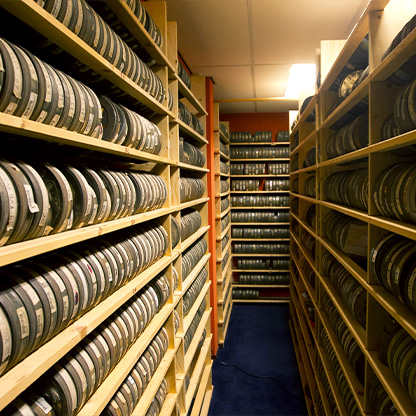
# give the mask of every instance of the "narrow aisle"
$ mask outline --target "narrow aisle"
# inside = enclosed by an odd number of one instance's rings
[[[228,330],[224,347],[219,349],[213,367],[213,381],[214,389],[209,416],[269,416],[288,415],[295,416],[307,414],[302,387],[299,374],[288,322],[289,316],[289,306],[285,304],[236,304],[233,307]],[[236,366],[252,375],[272,377],[278,381],[248,376],[238,369],[229,365]],[[278,386],[283,387],[287,392]]]

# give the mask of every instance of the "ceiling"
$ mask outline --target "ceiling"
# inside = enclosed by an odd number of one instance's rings
[[[369,1],[367,0],[177,0],[167,0],[168,20],[178,21],[178,41],[180,53],[193,73],[212,77],[214,81],[214,96],[215,100],[228,99],[245,99],[275,97],[284,97],[291,64],[315,63],[315,54],[321,40],[346,39]],[[285,112],[297,108],[297,101],[291,100],[274,101],[224,102],[219,105],[221,113]]]

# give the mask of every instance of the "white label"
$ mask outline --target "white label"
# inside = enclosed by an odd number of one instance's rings
[[[88,385],[87,387],[87,380],[83,369],[79,363],[75,358],[73,358],[69,361],[72,366],[73,366],[80,378],[82,386],[82,398],[81,402],[83,403],[86,397]]]
[[[29,334],[29,325],[27,313],[24,307],[21,307],[16,309],[16,313],[17,313],[20,324],[21,332],[21,337],[22,339],[26,338]]]
[[[52,314],[56,313],[57,309],[55,296],[54,295],[48,284],[46,284],[42,276],[37,276],[36,279],[42,287],[48,299],[49,304]]]
[[[44,398],[40,397],[34,402],[44,411],[45,414],[49,414],[52,410],[52,407],[48,404]]]
[[[33,213],[39,212],[39,208],[35,201],[34,200],[33,190],[31,186],[27,184],[24,184],[24,187],[26,194],[28,202],[28,207],[30,212]]]
[[[62,367],[58,373],[65,381],[65,383],[70,393],[72,405],[72,409],[71,413],[74,413],[77,403],[77,396],[76,387],[71,377],[67,371],[67,370],[63,368]]]

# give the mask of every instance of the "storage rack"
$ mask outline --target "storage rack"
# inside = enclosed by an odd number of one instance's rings
[[[216,264],[217,288],[217,313],[218,339],[219,345],[223,345],[225,340],[227,330],[232,308],[231,283],[231,223],[223,230],[221,230],[221,220],[230,213],[230,181],[229,174],[221,173],[220,168],[220,162],[226,163],[229,167],[230,162],[229,151],[229,123],[225,121],[220,122],[219,104],[214,102],[214,153],[215,175],[215,211],[216,251],[217,255]],[[228,190],[221,193],[221,182],[224,181],[228,183]],[[223,200],[228,200],[228,207],[222,210],[221,204]],[[227,149],[225,154],[223,151],[224,147]],[[228,238],[228,242],[224,243],[226,238]]]
[[[292,166],[290,202],[291,210],[291,275],[290,290],[291,330],[309,414],[350,414],[353,405],[359,415],[375,414],[370,399],[372,381],[378,379],[399,414],[416,414],[416,405],[389,367],[378,358],[383,330],[391,315],[412,339],[416,339],[415,314],[379,283],[371,268],[372,248],[390,232],[415,241],[415,225],[386,217],[379,212],[374,200],[378,177],[383,170],[395,163],[414,160],[413,156],[402,157],[394,156],[393,151],[416,143],[416,136],[413,130],[381,142],[381,128],[388,115],[392,113],[395,100],[401,88],[391,82],[388,78],[413,56],[416,43],[416,31],[412,30],[383,61],[382,56],[396,35],[416,11],[410,2],[386,1],[370,2],[327,74],[323,74],[323,82],[292,128],[290,136],[291,150],[290,157]],[[364,210],[329,201],[323,184],[331,173],[358,168],[369,169],[368,209]],[[326,145],[335,131],[339,130],[347,113],[354,110],[368,99],[369,129],[369,145],[334,158],[328,158]],[[366,248],[367,262],[360,264],[329,240],[325,230],[326,218],[332,211],[360,221],[365,241],[368,233]],[[330,89],[332,85],[368,33],[369,37],[368,57],[369,76],[328,115],[328,111],[336,102],[338,94]],[[346,291],[339,293],[325,271],[323,260],[329,253],[334,257],[337,265],[341,265],[364,290],[366,302],[365,328],[344,300]],[[333,327],[332,320],[338,313],[364,358],[364,379],[359,379]],[[305,180],[315,175],[316,196],[306,195],[304,187]],[[303,168],[305,157],[310,149],[316,149],[316,163]],[[314,223],[306,221],[306,213],[315,206],[316,218]],[[331,314],[327,313],[328,296],[333,306]],[[342,373],[347,381],[340,384],[337,378]],[[342,370],[334,371],[334,364]],[[321,55],[321,62],[328,58]],[[346,400],[348,388],[351,392]],[[332,349],[331,358],[327,353]]]
[[[246,290],[253,289],[258,290],[259,294],[258,299],[240,299],[233,296],[233,302],[244,303],[285,303],[289,301],[289,284],[243,284],[239,282],[240,273],[259,273],[272,275],[278,273],[288,273],[287,269],[272,270],[268,269],[264,270],[240,269],[237,268],[236,259],[241,258],[281,258],[288,259],[290,254],[238,254],[232,251],[234,243],[255,241],[262,242],[268,241],[269,242],[284,243],[289,242],[289,238],[269,238],[265,239],[241,238],[232,237],[231,241],[232,263],[232,289]],[[264,189],[264,181],[270,179],[289,179],[289,173],[271,174],[267,168],[267,173],[251,174],[233,174],[232,171],[230,176],[232,185],[233,180],[258,178],[261,182],[260,187]],[[274,140],[270,142],[241,142],[243,143],[230,142],[230,146],[240,148],[258,146],[265,149],[270,148],[288,148],[289,142],[272,139]],[[278,158],[245,158],[241,159],[230,157],[231,164],[249,162],[255,163],[264,162],[266,166],[270,163],[277,163],[282,162],[289,163],[289,158],[282,157]],[[271,227],[275,226],[282,227],[289,227],[288,221],[276,222],[234,222],[232,219],[231,227],[252,227],[250,226]],[[231,190],[230,195],[280,195],[289,196],[289,190],[273,191],[263,190],[257,191],[235,191]],[[256,210],[257,212],[272,211],[285,211],[289,209],[289,206],[264,207],[256,206],[254,207],[241,207],[231,206],[233,214],[242,210]]]
[[[164,272],[173,288],[173,266],[177,270],[179,279],[178,287],[141,335],[78,413],[86,415],[99,414],[105,407],[160,328],[165,328],[169,336],[169,348],[132,414],[145,415],[164,377],[169,381],[169,390],[161,411],[163,415],[207,414],[213,388],[211,383],[210,284],[208,279],[188,314],[183,314],[183,296],[203,268],[208,268],[210,253],[206,252],[186,279],[182,279],[181,259],[184,251],[202,237],[208,244],[207,190],[201,198],[180,203],[179,179],[183,176],[200,177],[206,185],[208,169],[195,167],[179,162],[179,134],[206,153],[206,138],[178,119],[178,99],[182,100],[205,126],[205,77],[192,77],[192,88],[188,89],[177,74],[177,33],[176,22],[167,22],[166,3],[161,1],[142,3],[161,31],[164,42],[160,48],[123,0],[113,0],[105,2],[156,63],[158,74],[166,90],[170,89],[174,98],[173,111],[167,109],[167,99],[161,104],[143,89],[135,84],[34,1],[30,0],[17,0],[12,2],[2,2],[1,6],[19,19],[22,31],[30,27],[55,43],[155,113],[152,119],[162,133],[163,145],[159,156],[82,135],[10,115],[0,113],[0,132],[23,136],[42,144],[52,143],[76,150],[83,158],[85,151],[114,164],[128,164],[143,171],[154,172],[160,175],[170,191],[163,208],[124,218],[23,242],[19,242],[0,248],[0,265],[4,266],[83,241],[87,242],[102,235],[109,235],[118,230],[132,230],[152,219],[162,225],[169,236],[170,242],[167,252],[163,257],[81,317],[0,377],[0,408],[2,409],[22,393],[76,345],[123,305],[156,276]],[[193,207],[201,214],[202,228],[173,248],[171,240],[171,219],[173,215],[180,224],[181,210]],[[193,338],[185,353],[184,338],[199,307],[205,301],[206,306]],[[175,310],[179,315],[179,328],[176,334],[174,328]],[[206,333],[202,346],[198,345],[204,332]],[[188,373],[189,383],[184,382]]]

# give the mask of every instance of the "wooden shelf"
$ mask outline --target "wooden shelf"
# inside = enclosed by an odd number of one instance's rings
[[[228,232],[231,228],[231,221],[227,226],[222,232],[220,236],[219,237],[218,236],[216,240],[219,241],[223,240],[223,239]]]
[[[178,82],[178,89],[179,91],[199,113],[199,114],[208,115],[208,114],[203,104],[197,99],[192,91],[188,89],[188,88],[179,76],[177,74],[176,78]]]
[[[220,156],[228,161],[230,160],[229,156],[228,156],[222,152],[221,151],[217,152],[221,155]]]
[[[231,206],[229,206],[225,211],[221,212],[220,216],[217,216],[216,219],[221,219],[225,217],[231,210]]]
[[[200,172],[205,172],[205,173],[209,172],[209,169],[203,167],[199,167],[192,165],[180,162],[178,163],[178,167],[179,167],[183,169]]]
[[[220,134],[220,139],[222,139],[226,144],[230,144],[229,137],[227,137],[219,128],[218,130]]]
[[[209,142],[202,136],[193,129],[178,118],[174,119],[179,126],[180,130],[194,139],[201,143],[206,144]]]
[[[194,207],[195,206],[206,202],[209,201],[209,197],[204,197],[198,199],[185,202],[181,203],[180,205],[176,207],[176,210],[182,210],[186,208]]]
[[[214,197],[222,197],[230,195],[230,191],[226,191],[226,192],[214,195],[216,196]]]
[[[230,238],[230,240],[227,244],[223,251],[221,253],[221,257],[216,259],[217,264],[218,263],[221,263],[223,260],[224,256],[228,251],[229,247],[230,248],[232,240]]]

